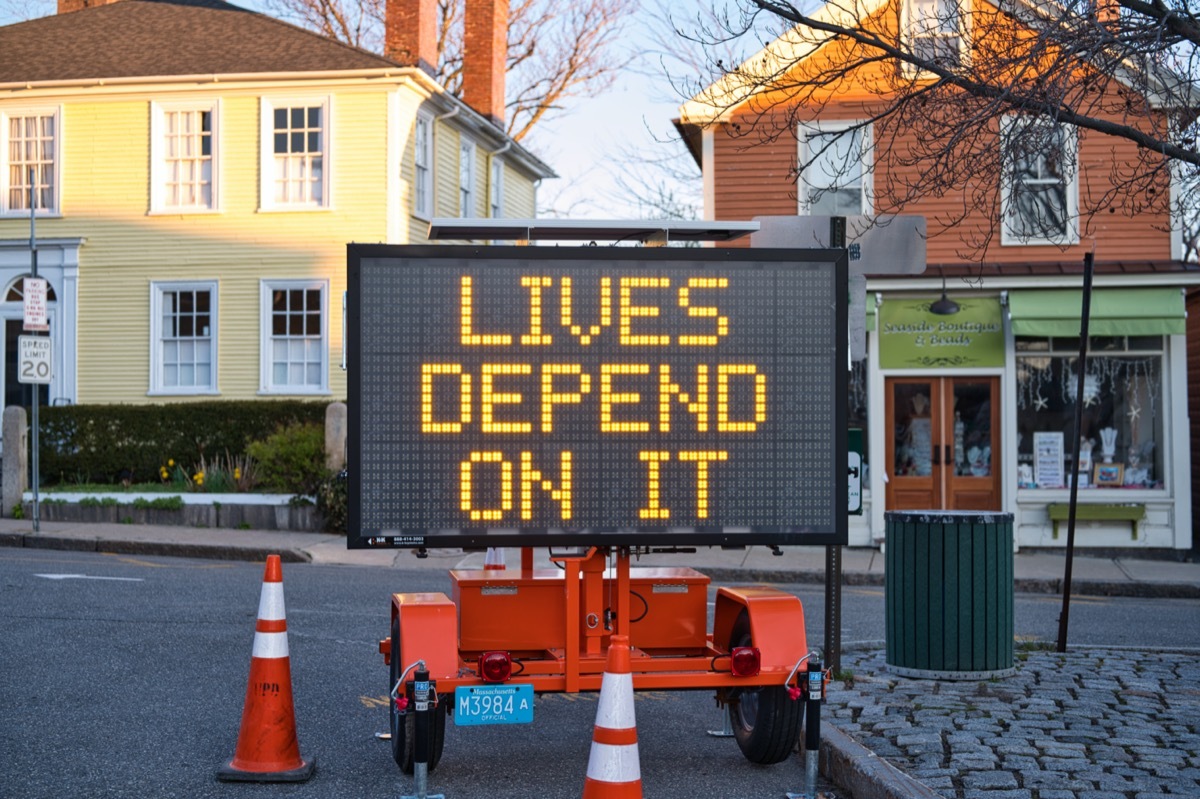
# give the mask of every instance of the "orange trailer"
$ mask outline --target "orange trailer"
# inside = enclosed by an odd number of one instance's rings
[[[532,569],[532,550],[523,549],[521,570],[451,570],[452,598],[442,593],[397,593],[392,596],[390,637],[380,641],[394,695],[406,665],[418,658],[425,662],[445,712],[436,713],[429,767],[432,771],[441,755],[446,717],[454,711],[452,696],[459,688],[510,684],[529,685],[535,693],[599,691],[611,635],[629,636],[634,689],[648,690],[715,689],[718,704],[729,708],[734,736],[747,759],[760,764],[778,763],[794,751],[799,738],[803,704],[787,694],[789,685],[799,687],[800,667],[808,651],[801,602],[796,596],[767,585],[717,590],[712,631],[707,628],[708,576],[689,568],[632,568],[630,550],[589,547],[581,552],[550,555],[562,569]],[[412,774],[412,717],[391,704],[392,751],[400,768]]]

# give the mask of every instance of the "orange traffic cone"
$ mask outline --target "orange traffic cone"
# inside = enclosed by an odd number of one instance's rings
[[[506,569],[504,548],[490,547],[486,549],[484,570],[504,570]]]
[[[248,683],[236,751],[232,761],[218,771],[218,779],[226,781],[296,782],[308,779],[314,771],[315,760],[300,757],[296,732],[280,556],[271,554],[267,560],[261,594]]]
[[[610,641],[600,694],[592,744],[582,799],[642,799],[642,789],[637,742],[633,689],[628,635],[613,635]]]

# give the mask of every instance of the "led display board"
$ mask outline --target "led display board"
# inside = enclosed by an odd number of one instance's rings
[[[842,250],[349,245],[346,338],[349,387],[349,547],[506,546],[664,546],[845,543],[847,526],[846,382],[846,268]]]

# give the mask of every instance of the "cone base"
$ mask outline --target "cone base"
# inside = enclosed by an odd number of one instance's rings
[[[266,783],[289,782],[300,782],[305,781],[311,777],[315,769],[315,758],[301,758],[301,766],[295,769],[283,771],[266,771],[262,772],[250,771],[236,768],[232,765],[232,761],[218,770],[216,779],[226,782],[253,782]]]

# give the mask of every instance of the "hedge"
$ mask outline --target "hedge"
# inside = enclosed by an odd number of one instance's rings
[[[287,425],[298,423],[323,424],[328,401],[273,400],[225,401],[220,400],[152,405],[91,405],[47,406],[39,409],[39,468],[42,484],[77,483],[157,482],[160,468],[170,459],[187,469],[199,463],[202,457],[241,456],[250,442],[261,440]]]

